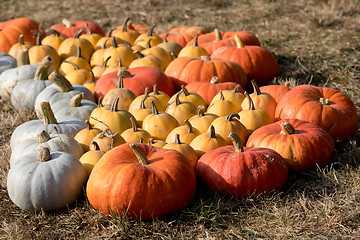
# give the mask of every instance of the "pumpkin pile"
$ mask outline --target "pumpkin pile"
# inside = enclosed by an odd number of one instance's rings
[[[353,136],[358,128],[357,112],[354,103],[345,95],[335,89],[306,85],[292,86],[268,85],[279,73],[276,58],[269,50],[262,48],[259,40],[253,33],[246,31],[222,32],[216,29],[208,34],[202,27],[177,27],[159,35],[155,34],[155,25],[149,28],[131,23],[128,17],[124,23],[106,34],[97,24],[89,21],[67,21],[53,26],[45,32],[36,25],[14,30],[17,39],[8,40],[9,45],[0,56],[7,63],[0,67],[0,96],[10,102],[16,110],[33,110],[39,118],[22,124],[15,129],[10,140],[11,151],[10,168],[7,181],[9,197],[21,209],[32,211],[55,211],[73,203],[85,188],[88,200],[95,210],[108,214],[125,214],[131,218],[150,220],[179,210],[190,203],[196,192],[196,178],[212,190],[233,196],[241,197],[281,190],[287,181],[289,171],[301,172],[324,166],[331,161],[335,142]],[[30,40],[25,29],[36,29],[36,39]]]

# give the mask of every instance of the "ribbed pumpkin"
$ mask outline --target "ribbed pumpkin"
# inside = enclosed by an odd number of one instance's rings
[[[130,63],[129,68],[142,67],[151,67],[161,71],[164,72],[165,69],[164,68],[162,61],[157,56],[149,54],[150,55],[145,55],[138,51],[135,51],[135,52],[138,56],[139,57]]]
[[[234,103],[236,105],[240,107],[243,101],[246,97],[244,94],[244,91],[242,87],[238,84],[231,90],[223,90],[215,95],[212,100],[213,101],[219,100],[222,96],[226,99]]]
[[[120,109],[127,110],[129,110],[130,105],[136,97],[136,96],[131,90],[124,88],[123,83],[123,77],[121,76],[120,75],[119,80],[118,86],[119,87],[112,89],[106,93],[102,101],[103,106],[104,105],[109,105],[114,101],[115,97],[119,97],[119,101],[116,107],[118,111]]]
[[[275,119],[281,119],[294,118],[310,122],[319,126],[329,133],[336,140],[342,140],[348,137],[356,134],[358,127],[358,120],[356,107],[350,98],[335,89],[329,88],[325,88],[309,85],[300,85],[291,90],[280,100],[275,113]]]
[[[265,85],[272,81],[276,77],[278,73],[278,64],[276,59],[274,55],[268,50],[259,46],[251,45],[244,45],[239,36],[235,35],[236,47],[231,46],[227,46],[220,48],[211,54],[211,58],[219,58],[238,63],[243,69],[246,72],[248,80],[253,79],[260,85]]]
[[[93,147],[98,150],[105,151],[105,152],[109,151],[114,148],[123,144],[126,142],[124,138],[119,134],[117,132],[113,132],[108,128],[103,131],[94,137],[91,142],[89,148],[92,150]]]
[[[216,115],[220,117],[221,116],[226,116],[231,113],[238,112],[240,111],[240,106],[226,99],[222,93],[222,89],[220,92],[220,94],[221,96],[219,100],[215,100],[211,101],[211,102],[207,109],[207,113],[211,113]]]
[[[160,100],[154,95],[149,95],[149,87],[146,87],[144,93],[144,94],[138,96],[130,103],[129,110],[131,112],[135,111],[136,109],[143,108],[141,105],[143,104],[145,108],[150,108],[151,110],[151,105],[150,100],[152,100],[159,111],[165,111],[166,105],[164,106]]]
[[[91,32],[93,31],[91,30],[89,24],[85,22],[86,33],[81,35],[80,38],[82,38],[87,39],[93,46],[95,50],[96,46],[96,45],[99,40],[100,39],[104,36],[95,32]]]
[[[285,85],[270,85],[262,86],[259,88],[262,93],[267,93],[269,94],[275,99],[276,103],[279,103],[280,99],[288,92],[291,90],[290,83],[288,81],[283,84]]]
[[[82,164],[85,169],[87,178],[87,180],[91,173],[93,168],[97,163],[100,159],[106,152],[104,151],[94,149],[86,152],[79,158],[80,163]]]
[[[233,133],[230,136],[234,142],[233,144],[210,151],[202,156],[198,161],[196,169],[197,175],[201,181],[210,189],[222,193],[237,197],[246,197],[270,192],[280,190],[286,184],[288,177],[288,167],[282,156],[273,150],[265,148],[244,148],[240,138]]]
[[[203,105],[199,105],[201,106],[198,106],[198,114],[189,119],[189,123],[191,124],[193,128],[195,128],[201,132],[202,133],[207,132],[208,129],[211,124],[218,116],[214,114],[210,113],[205,113],[205,108]]]
[[[87,119],[85,122],[87,127],[78,132],[74,137],[74,138],[81,146],[84,152],[90,151],[89,150],[89,148],[90,144],[94,137],[100,133],[101,133],[101,130],[97,128],[93,128]]]
[[[139,35],[139,34],[134,32],[128,31],[128,29],[127,25],[130,19],[130,17],[128,17],[124,22],[123,26],[121,30],[119,29],[114,29],[111,34],[116,37],[117,37],[127,42],[131,45],[133,45],[136,39]]]
[[[165,74],[173,78],[175,87],[178,88],[182,85],[185,85],[189,83],[198,81],[203,82],[210,82],[213,77],[216,76],[218,77],[220,83],[225,82],[234,82],[240,84],[244,89],[247,85],[247,79],[246,74],[240,65],[236,63],[225,60],[219,59],[211,59],[208,57],[204,56],[200,58],[192,57],[180,57],[173,60],[168,66],[165,71]]]
[[[147,55],[153,55],[160,59],[161,63],[161,70],[164,72],[166,68],[170,63],[173,60],[171,56],[167,51],[162,48],[158,46],[151,46],[150,42],[152,41],[150,39],[147,44],[145,49],[141,51],[142,54]]]
[[[170,41],[169,42],[167,38],[168,36],[168,32],[164,37],[164,38],[163,42],[156,46],[160,47],[169,53],[172,59],[174,59],[179,56],[178,55],[182,48],[178,43]]]
[[[179,134],[181,137],[182,142],[185,143],[190,144],[192,140],[196,137],[201,134],[201,132],[192,126],[188,119],[185,119],[185,125],[183,125],[179,126],[174,129],[167,135],[166,142],[169,143],[174,143],[176,139],[176,135]]]
[[[119,74],[124,77],[124,87],[134,92],[136,96],[141,95],[146,87],[153,87],[153,85],[157,85],[157,90],[164,92],[170,96],[174,95],[174,87],[172,82],[167,77],[164,73],[159,70],[153,68],[147,67],[139,67],[121,71]],[[99,99],[100,96],[104,96],[110,89],[117,87],[118,79],[119,77],[117,72],[113,72],[102,76],[97,82],[94,90],[96,98]]]
[[[334,150],[334,142],[331,136],[325,131],[317,125],[304,121],[296,119],[284,119],[269,125],[264,126],[254,131],[249,138],[247,144],[248,147],[261,147],[273,149],[283,157],[291,170],[299,172],[303,171],[316,169],[318,166],[323,167],[330,161]]]
[[[18,43],[13,44],[7,53],[11,56],[15,58],[17,57],[17,54],[18,50],[23,49],[30,49],[33,45],[32,43],[28,42],[24,42],[23,35],[21,34],[20,33]]]
[[[118,64],[118,63],[117,59],[121,59],[121,63],[129,68],[130,64],[138,57],[133,53],[133,51],[128,45],[124,44],[120,44],[120,45],[115,41],[115,37],[112,37],[112,46],[106,49],[105,50],[102,57],[103,59],[107,59],[110,55],[111,57],[108,61],[107,65],[109,66],[113,66]]]
[[[207,56],[209,57],[210,55],[204,48],[198,45],[198,34],[195,38],[193,45],[189,45],[182,48],[178,55],[178,57],[196,57]]]
[[[196,107],[199,107],[201,105],[205,107],[206,109],[207,105],[204,99],[197,93],[193,91],[188,91],[183,84],[181,87],[181,90],[175,94],[169,99],[168,104],[169,105],[174,103],[176,99],[176,98],[178,94],[179,100],[193,103]]]
[[[74,67],[74,71],[72,71],[68,72],[65,76],[65,78],[69,80],[70,83],[75,84],[83,85],[86,82],[91,80],[92,78],[92,74],[90,70],[86,69],[81,69],[74,63],[67,60],[62,61],[70,64]]]
[[[65,75],[75,70],[72,64],[68,62],[71,62],[77,65],[79,69],[86,69],[90,71],[91,69],[91,67],[87,60],[82,56],[82,52],[81,47],[77,47],[77,51],[75,55],[69,57],[63,60],[59,67],[58,72],[62,74],[63,75]]]
[[[50,27],[50,29],[53,29],[65,36],[69,38],[74,37],[79,30],[87,31],[86,30],[85,22],[88,25],[91,32],[99,34],[103,37],[105,35],[103,30],[99,25],[92,21],[85,21],[81,20],[77,21],[70,21],[66,19],[62,19],[62,24],[55,24]]]
[[[205,29],[200,26],[192,26],[188,27],[186,26],[182,26],[180,27],[176,27],[167,32],[163,33],[158,36],[162,37],[164,40],[166,39],[170,42],[175,42],[179,44],[182,48],[190,41],[195,37],[202,34],[206,33]]]
[[[48,45],[52,47],[57,51],[62,42],[67,38],[59,34],[60,33],[53,29],[49,29],[45,31],[52,34],[45,36],[42,40],[42,44],[44,45]]]
[[[139,143],[134,144],[125,144],[106,153],[94,167],[87,184],[86,191],[90,203],[96,210],[109,214],[113,213],[143,220],[151,220],[182,209],[194,196],[196,188],[196,180],[195,171],[191,162],[182,154],[174,150],[162,149]]]
[[[170,96],[167,94],[163,92],[159,91],[158,90],[155,84],[153,87],[153,92],[149,93],[149,96],[154,96],[158,99],[159,99],[163,106],[167,106],[168,103],[170,99]]]
[[[151,40],[150,44],[151,46],[155,46],[161,43],[162,42],[162,38],[155,34],[154,33],[154,29],[156,26],[157,25],[153,25],[149,30],[147,33],[142,34],[138,36],[134,43],[134,45],[139,45],[145,48],[149,40]]]
[[[143,120],[144,120],[146,116],[151,114],[152,113],[152,109],[145,106],[145,100],[149,97],[145,95],[144,95],[140,102],[139,106],[140,107],[133,110],[130,110],[130,113],[134,116],[137,121],[137,125],[140,129],[142,126]],[[149,101],[150,103],[150,100]]]
[[[151,138],[151,135],[145,130],[137,127],[137,122],[135,118],[133,117],[130,118],[132,125],[132,127],[124,131],[121,135],[127,143],[138,143],[140,138],[144,141],[142,142],[148,142],[149,138]]]
[[[197,108],[192,102],[186,101],[180,101],[179,98],[180,93],[176,94],[175,102],[169,104],[165,110],[165,112],[166,112],[171,115],[177,120],[180,125],[185,125],[185,124],[184,120],[188,119],[197,114]]]

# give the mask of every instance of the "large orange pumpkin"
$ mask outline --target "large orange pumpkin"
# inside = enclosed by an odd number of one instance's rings
[[[298,119],[310,122],[319,126],[329,133],[336,140],[342,140],[356,134],[358,127],[358,119],[356,107],[350,98],[335,89],[329,88],[323,88],[311,85],[301,85],[294,88],[281,98],[276,108],[275,115],[275,119]]]
[[[54,29],[55,30],[61,34],[69,38],[75,36],[75,33],[82,29],[85,31],[87,30],[85,23],[87,23],[91,32],[96,33],[102,36],[106,36],[103,30],[99,25],[92,21],[85,21],[81,20],[77,21],[70,21],[66,19],[62,19],[62,24],[55,24],[50,27],[50,29]]]
[[[126,215],[130,218],[135,218],[143,220],[151,220],[182,209],[194,196],[196,188],[196,178],[193,163],[182,154],[174,150],[163,149],[139,143],[131,144],[126,143],[105,153],[93,169],[89,178],[86,191],[90,204],[98,211],[108,214],[116,213],[114,214]]]

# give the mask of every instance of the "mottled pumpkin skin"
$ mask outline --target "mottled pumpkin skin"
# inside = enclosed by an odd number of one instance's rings
[[[199,179],[207,186],[211,189],[222,193],[226,193],[232,196],[243,197],[261,193],[268,193],[274,190],[280,190],[286,183],[288,176],[288,166],[280,155],[271,149],[261,148],[244,148],[244,152],[236,153],[233,145],[229,145],[210,151],[202,156],[198,161],[196,172]]]
[[[194,168],[191,162],[182,154],[174,150],[162,149],[144,144],[137,143],[135,144],[145,155],[150,163],[146,165],[141,165],[128,144],[124,144],[106,153],[95,166],[89,178],[87,186],[87,196],[91,205],[97,210],[110,215],[113,212],[117,214],[126,214],[131,218],[141,218],[141,220],[150,220],[179,210],[185,206],[193,198],[196,188],[196,178]]]
[[[334,149],[334,141],[328,133],[316,125],[305,121],[294,119],[285,119],[262,127],[254,131],[250,136],[247,142],[247,147],[261,147],[273,149],[279,153],[285,160],[291,170],[299,172],[303,171],[316,169],[318,165],[321,167],[326,165],[331,159]],[[286,134],[282,132],[281,123],[288,122],[295,128],[296,132],[293,134]]]
[[[291,90],[280,100],[275,112],[275,119],[279,120],[282,119],[298,119],[310,122],[319,126],[325,130],[336,140],[342,140],[356,134],[358,127],[358,120],[356,107],[350,98],[335,89],[325,88],[309,85],[300,85]],[[329,100],[329,104],[320,103],[321,98],[327,99]]]

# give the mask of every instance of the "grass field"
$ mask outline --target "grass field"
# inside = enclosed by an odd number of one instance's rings
[[[212,193],[199,184],[196,196],[186,208],[174,214],[149,222],[140,222],[117,216],[110,217],[99,213],[92,209],[84,196],[67,209],[56,213],[30,213],[22,211],[12,203],[7,194],[6,183],[10,154],[9,140],[12,132],[18,125],[35,117],[35,113],[15,111],[7,100],[0,99],[0,239],[129,239],[133,238],[154,239],[360,239],[360,134],[337,143],[332,161],[327,167],[299,174],[291,173],[287,184],[283,190],[269,195],[240,199],[232,198]],[[349,96],[360,111],[360,0],[300,0],[296,1],[280,0],[255,0],[251,1],[221,0],[179,0],[118,1],[98,0],[32,1],[5,0],[0,2],[0,21],[23,16],[33,18],[47,28],[65,18],[72,20],[94,20],[107,31],[121,24],[129,16],[134,23],[150,26],[157,24],[155,31],[160,33],[177,26],[200,25],[211,31],[215,28],[225,31],[248,30],[254,32],[260,40],[263,46],[274,53],[280,66],[280,71],[276,81],[290,80],[293,85],[306,83],[335,88]]]

